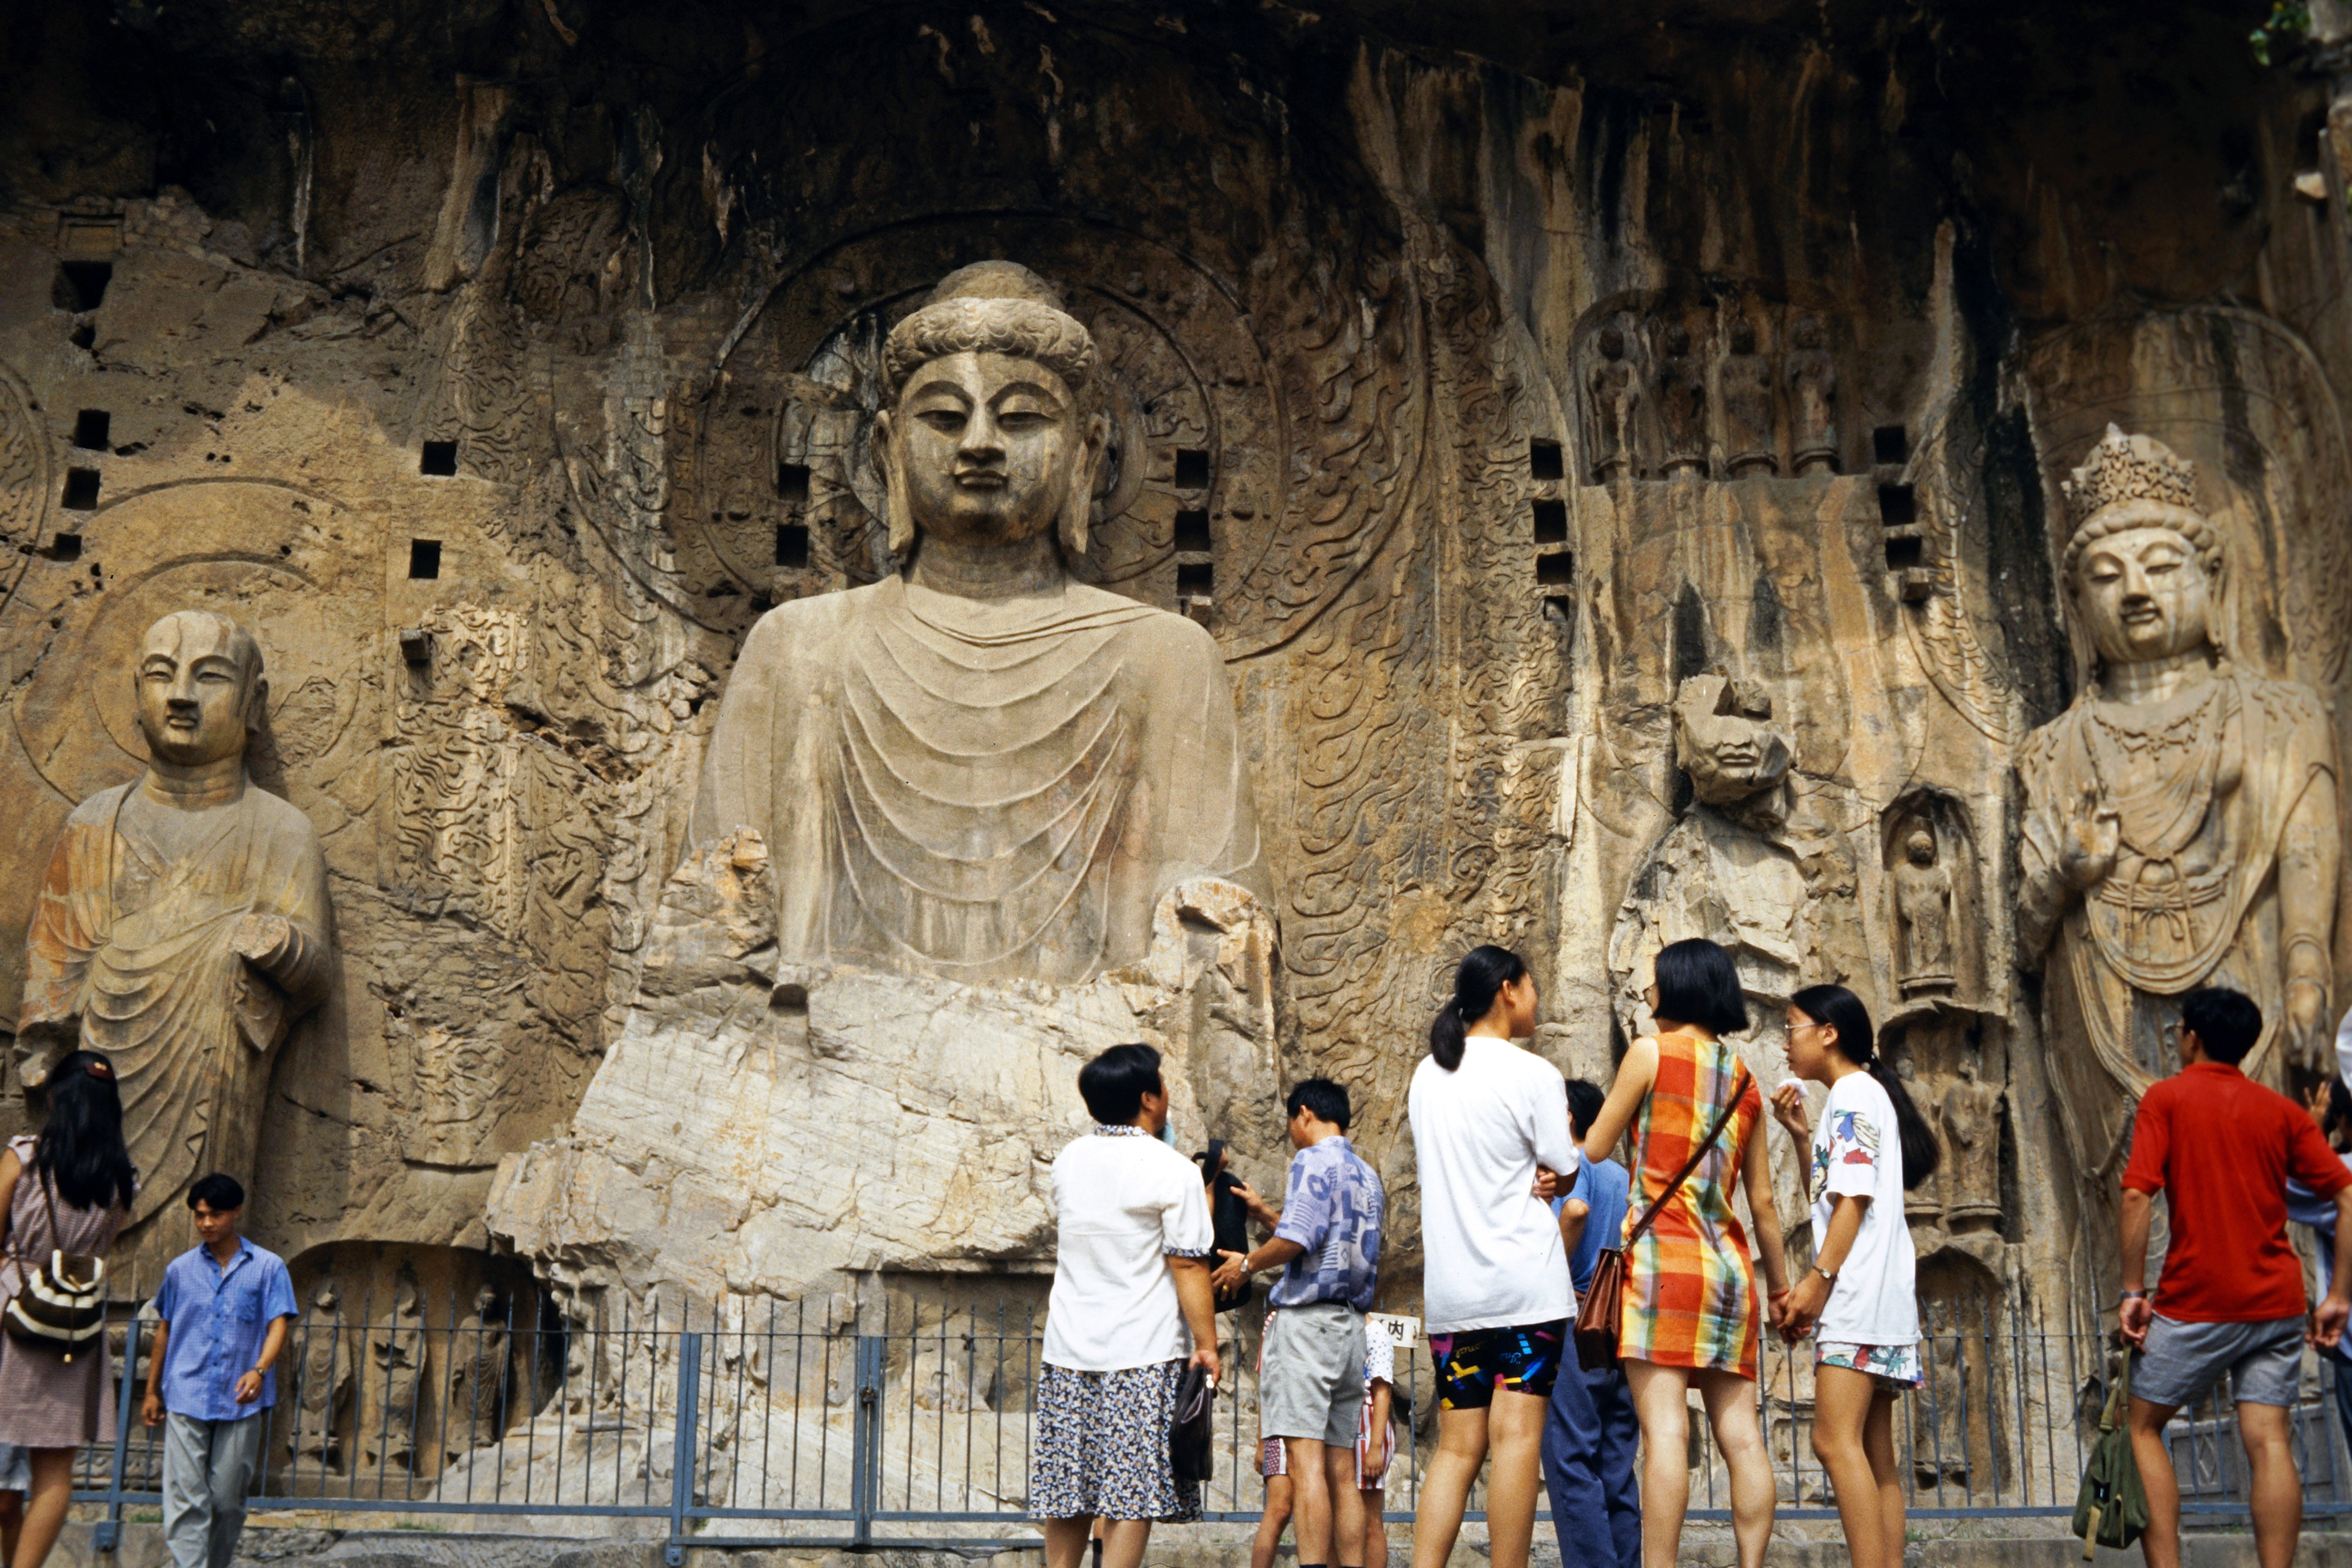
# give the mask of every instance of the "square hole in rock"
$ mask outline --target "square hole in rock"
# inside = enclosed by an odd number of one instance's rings
[[[1903,426],[1877,426],[1873,433],[1874,462],[1882,465],[1902,464],[1908,457],[1907,432]]]
[[[54,535],[50,544],[45,552],[48,559],[58,562],[72,562],[79,559],[83,547],[83,537],[77,533],[60,532]]]
[[[419,471],[425,476],[454,477],[457,471],[457,444],[454,441],[425,441],[422,446]]]
[[[1531,479],[1540,481],[1559,479],[1564,477],[1561,446],[1557,442],[1540,439],[1531,439],[1529,445],[1529,470]]]
[[[442,546],[438,540],[413,539],[410,544],[408,577],[413,580],[436,580],[440,574]]]
[[[799,524],[779,524],[775,530],[774,564],[780,567],[803,568],[808,564],[810,536],[809,528]]]
[[[1538,584],[1546,586],[1566,586],[1573,584],[1573,554],[1568,552],[1557,552],[1538,556],[1536,564],[1536,574]]]
[[[1566,542],[1568,536],[1568,516],[1565,503],[1559,500],[1538,500],[1532,503],[1534,542],[1539,545]]]
[[[1174,486],[1180,489],[1203,489],[1209,486],[1211,476],[1209,455],[1204,449],[1178,449],[1175,456]]]
[[[60,263],[52,291],[52,303],[59,309],[77,313],[96,310],[101,303],[111,278],[112,263],[100,261],[68,261]]]
[[[100,489],[100,474],[96,468],[72,468],[67,470],[61,503],[67,510],[89,510],[97,508]]]
[[[1180,598],[1207,598],[1212,596],[1213,583],[1213,567],[1208,563],[1180,563],[1177,572],[1177,592]]]
[[[1924,564],[1924,541],[1916,535],[1895,535],[1885,539],[1885,565],[1892,571]]]
[[[101,450],[108,448],[110,426],[110,414],[106,410],[84,409],[78,413],[72,444],[78,448]]]
[[[1211,551],[1213,547],[1209,514],[1205,510],[1189,509],[1176,512],[1174,526],[1174,548],[1180,552],[1201,552]]]
[[[779,462],[776,475],[776,489],[780,499],[791,504],[806,503],[811,492],[811,470],[807,464]]]
[[[1882,523],[1889,527],[1909,526],[1917,521],[1917,504],[1914,487],[1906,485],[1883,485],[1878,488],[1879,510]]]

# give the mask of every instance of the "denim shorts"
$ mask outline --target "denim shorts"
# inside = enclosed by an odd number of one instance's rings
[[[2132,1395],[2158,1405],[2182,1406],[2192,1405],[2228,1374],[2232,1379],[2234,1401],[2292,1408],[2297,1403],[2305,1323],[2302,1316],[2258,1321],[2179,1321],[2157,1314],[2152,1318],[2144,1350],[2134,1358],[2131,1377]]]

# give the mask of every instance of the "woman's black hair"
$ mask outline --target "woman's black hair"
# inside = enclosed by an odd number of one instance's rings
[[[1940,1149],[1934,1135],[1891,1065],[1877,1050],[1871,1017],[1862,1001],[1849,989],[1832,984],[1802,988],[1790,998],[1790,1005],[1807,1017],[1836,1031],[1832,1049],[1869,1073],[1885,1091],[1895,1110],[1905,1189],[1916,1188],[1934,1173],[1940,1163]]]
[[[1466,1028],[1490,1012],[1502,987],[1521,979],[1528,972],[1526,963],[1515,952],[1487,943],[1472,950],[1457,966],[1453,998],[1438,1012],[1429,1029],[1430,1055],[1444,1070],[1457,1070],[1465,1053]]]
[[[2352,1147],[2352,1091],[2341,1076],[2331,1076],[2327,1081],[2327,1100],[2326,1123],[2331,1144],[2340,1153]]]
[[[121,1101],[111,1062],[100,1053],[78,1050],[61,1059],[48,1075],[46,1088],[47,1115],[33,1157],[34,1169],[51,1177],[58,1201],[75,1208],[131,1207],[135,1194],[136,1173],[123,1140]]]
[[[1654,977],[1659,996],[1652,1013],[1656,1019],[1706,1028],[1719,1036],[1748,1030],[1750,1022],[1738,973],[1730,954],[1720,945],[1701,937],[1672,942],[1661,950],[1654,963]]]

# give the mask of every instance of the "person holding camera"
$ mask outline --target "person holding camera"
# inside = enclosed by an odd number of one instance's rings
[[[1227,1254],[1212,1281],[1223,1289],[1237,1287],[1251,1273],[1279,1268],[1285,1272],[1268,1295],[1272,1314],[1264,1348],[1260,1394],[1262,1436],[1284,1440],[1291,1485],[1300,1568],[1328,1566],[1337,1534],[1350,1533],[1360,1503],[1355,1455],[1365,1388],[1365,1313],[1372,1304],[1385,1205],[1382,1184],[1345,1136],[1351,1118],[1348,1091],[1329,1079],[1311,1079],[1294,1086],[1286,1100],[1289,1134],[1296,1152],[1287,1177],[1286,1204],[1270,1239],[1245,1255]]]

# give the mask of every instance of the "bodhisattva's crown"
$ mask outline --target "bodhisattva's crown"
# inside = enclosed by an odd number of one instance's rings
[[[2062,489],[2073,521],[2080,524],[2108,506],[2130,500],[2156,501],[2195,511],[2194,464],[2179,458],[2162,443],[2144,435],[2127,436],[2111,422],[2102,440],[2095,447],[2084,466],[2074,468]]]

